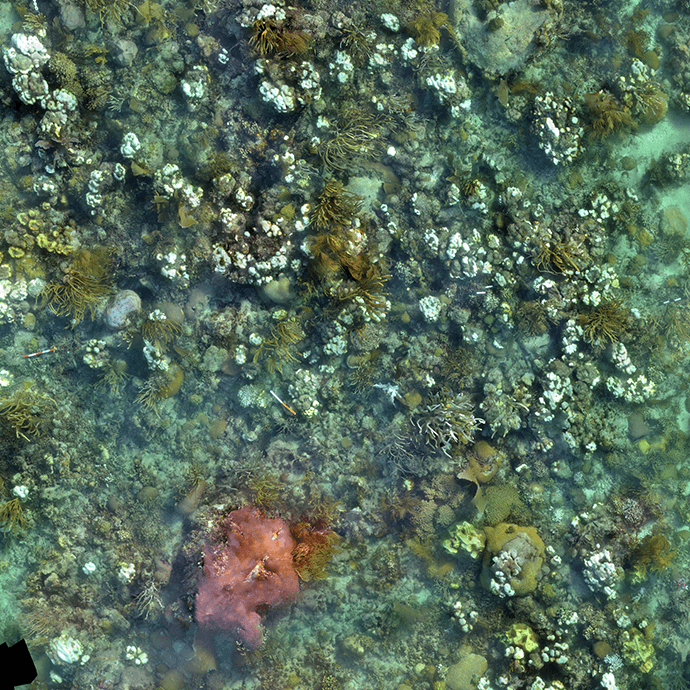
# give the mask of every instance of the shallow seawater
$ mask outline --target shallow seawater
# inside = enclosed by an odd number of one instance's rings
[[[9,663],[15,685],[39,689],[398,690],[685,688],[690,685],[689,433],[690,257],[688,178],[690,171],[690,23],[688,3],[473,2],[387,3],[71,0],[1,4],[0,143],[0,643],[28,645],[38,679]]]

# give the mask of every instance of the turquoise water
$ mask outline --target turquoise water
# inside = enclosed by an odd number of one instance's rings
[[[0,643],[26,639],[39,672],[34,688],[389,689],[686,688],[690,645],[687,361],[690,354],[688,201],[690,77],[688,4],[474,3],[269,4],[210,0],[198,3],[38,2],[0,5],[3,44],[0,182],[2,229],[0,288]]]

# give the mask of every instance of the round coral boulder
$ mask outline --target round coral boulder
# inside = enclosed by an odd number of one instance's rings
[[[113,330],[122,330],[128,327],[130,323],[130,316],[141,310],[141,299],[133,290],[120,290],[111,298],[106,308],[104,315],[104,322],[107,327]]]

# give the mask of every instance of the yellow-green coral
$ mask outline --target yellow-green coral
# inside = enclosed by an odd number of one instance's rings
[[[651,638],[651,630],[649,634],[644,634],[636,628],[632,628],[623,632],[621,636],[621,648],[622,654],[627,661],[637,666],[642,673],[647,673],[653,668],[655,659],[654,649]]]
[[[539,645],[538,638],[535,632],[526,623],[515,623],[504,633],[506,641],[509,645],[522,647],[528,653],[538,649]]]
[[[484,497],[486,503],[483,516],[486,523],[493,526],[505,521],[510,517],[511,513],[514,509],[524,511],[524,505],[520,499],[519,493],[515,487],[509,484],[497,486],[491,486],[487,488]],[[514,520],[519,516],[514,516]]]
[[[484,527],[487,540],[483,561],[483,568],[481,576],[482,583],[487,589],[491,589],[493,559],[505,550],[507,555],[516,550],[522,557],[523,561],[519,572],[509,578],[509,584],[516,596],[523,596],[536,590],[540,573],[544,558],[545,545],[534,527],[528,526],[521,526],[510,523],[502,523],[494,527]]]
[[[36,237],[36,244],[41,248],[49,252],[64,255],[72,254],[73,249],[70,243],[71,236],[68,228],[59,228],[44,232],[39,233]]]
[[[465,521],[456,524],[449,530],[449,537],[442,542],[443,549],[452,554],[457,554],[460,552],[468,555],[475,560],[479,558],[483,551],[485,546],[486,538],[483,532],[474,527],[471,523]]]

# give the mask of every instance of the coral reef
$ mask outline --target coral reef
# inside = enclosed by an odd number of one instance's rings
[[[669,8],[593,2],[355,3],[202,0],[191,2],[39,2],[3,5],[3,118],[0,124],[0,389],[0,636],[25,637],[39,657],[38,688],[175,688],[199,686],[320,690],[327,687],[608,689],[681,685],[690,626],[687,366],[690,362],[690,255],[683,193],[690,174],[690,148],[676,124],[690,109],[688,0]]]

